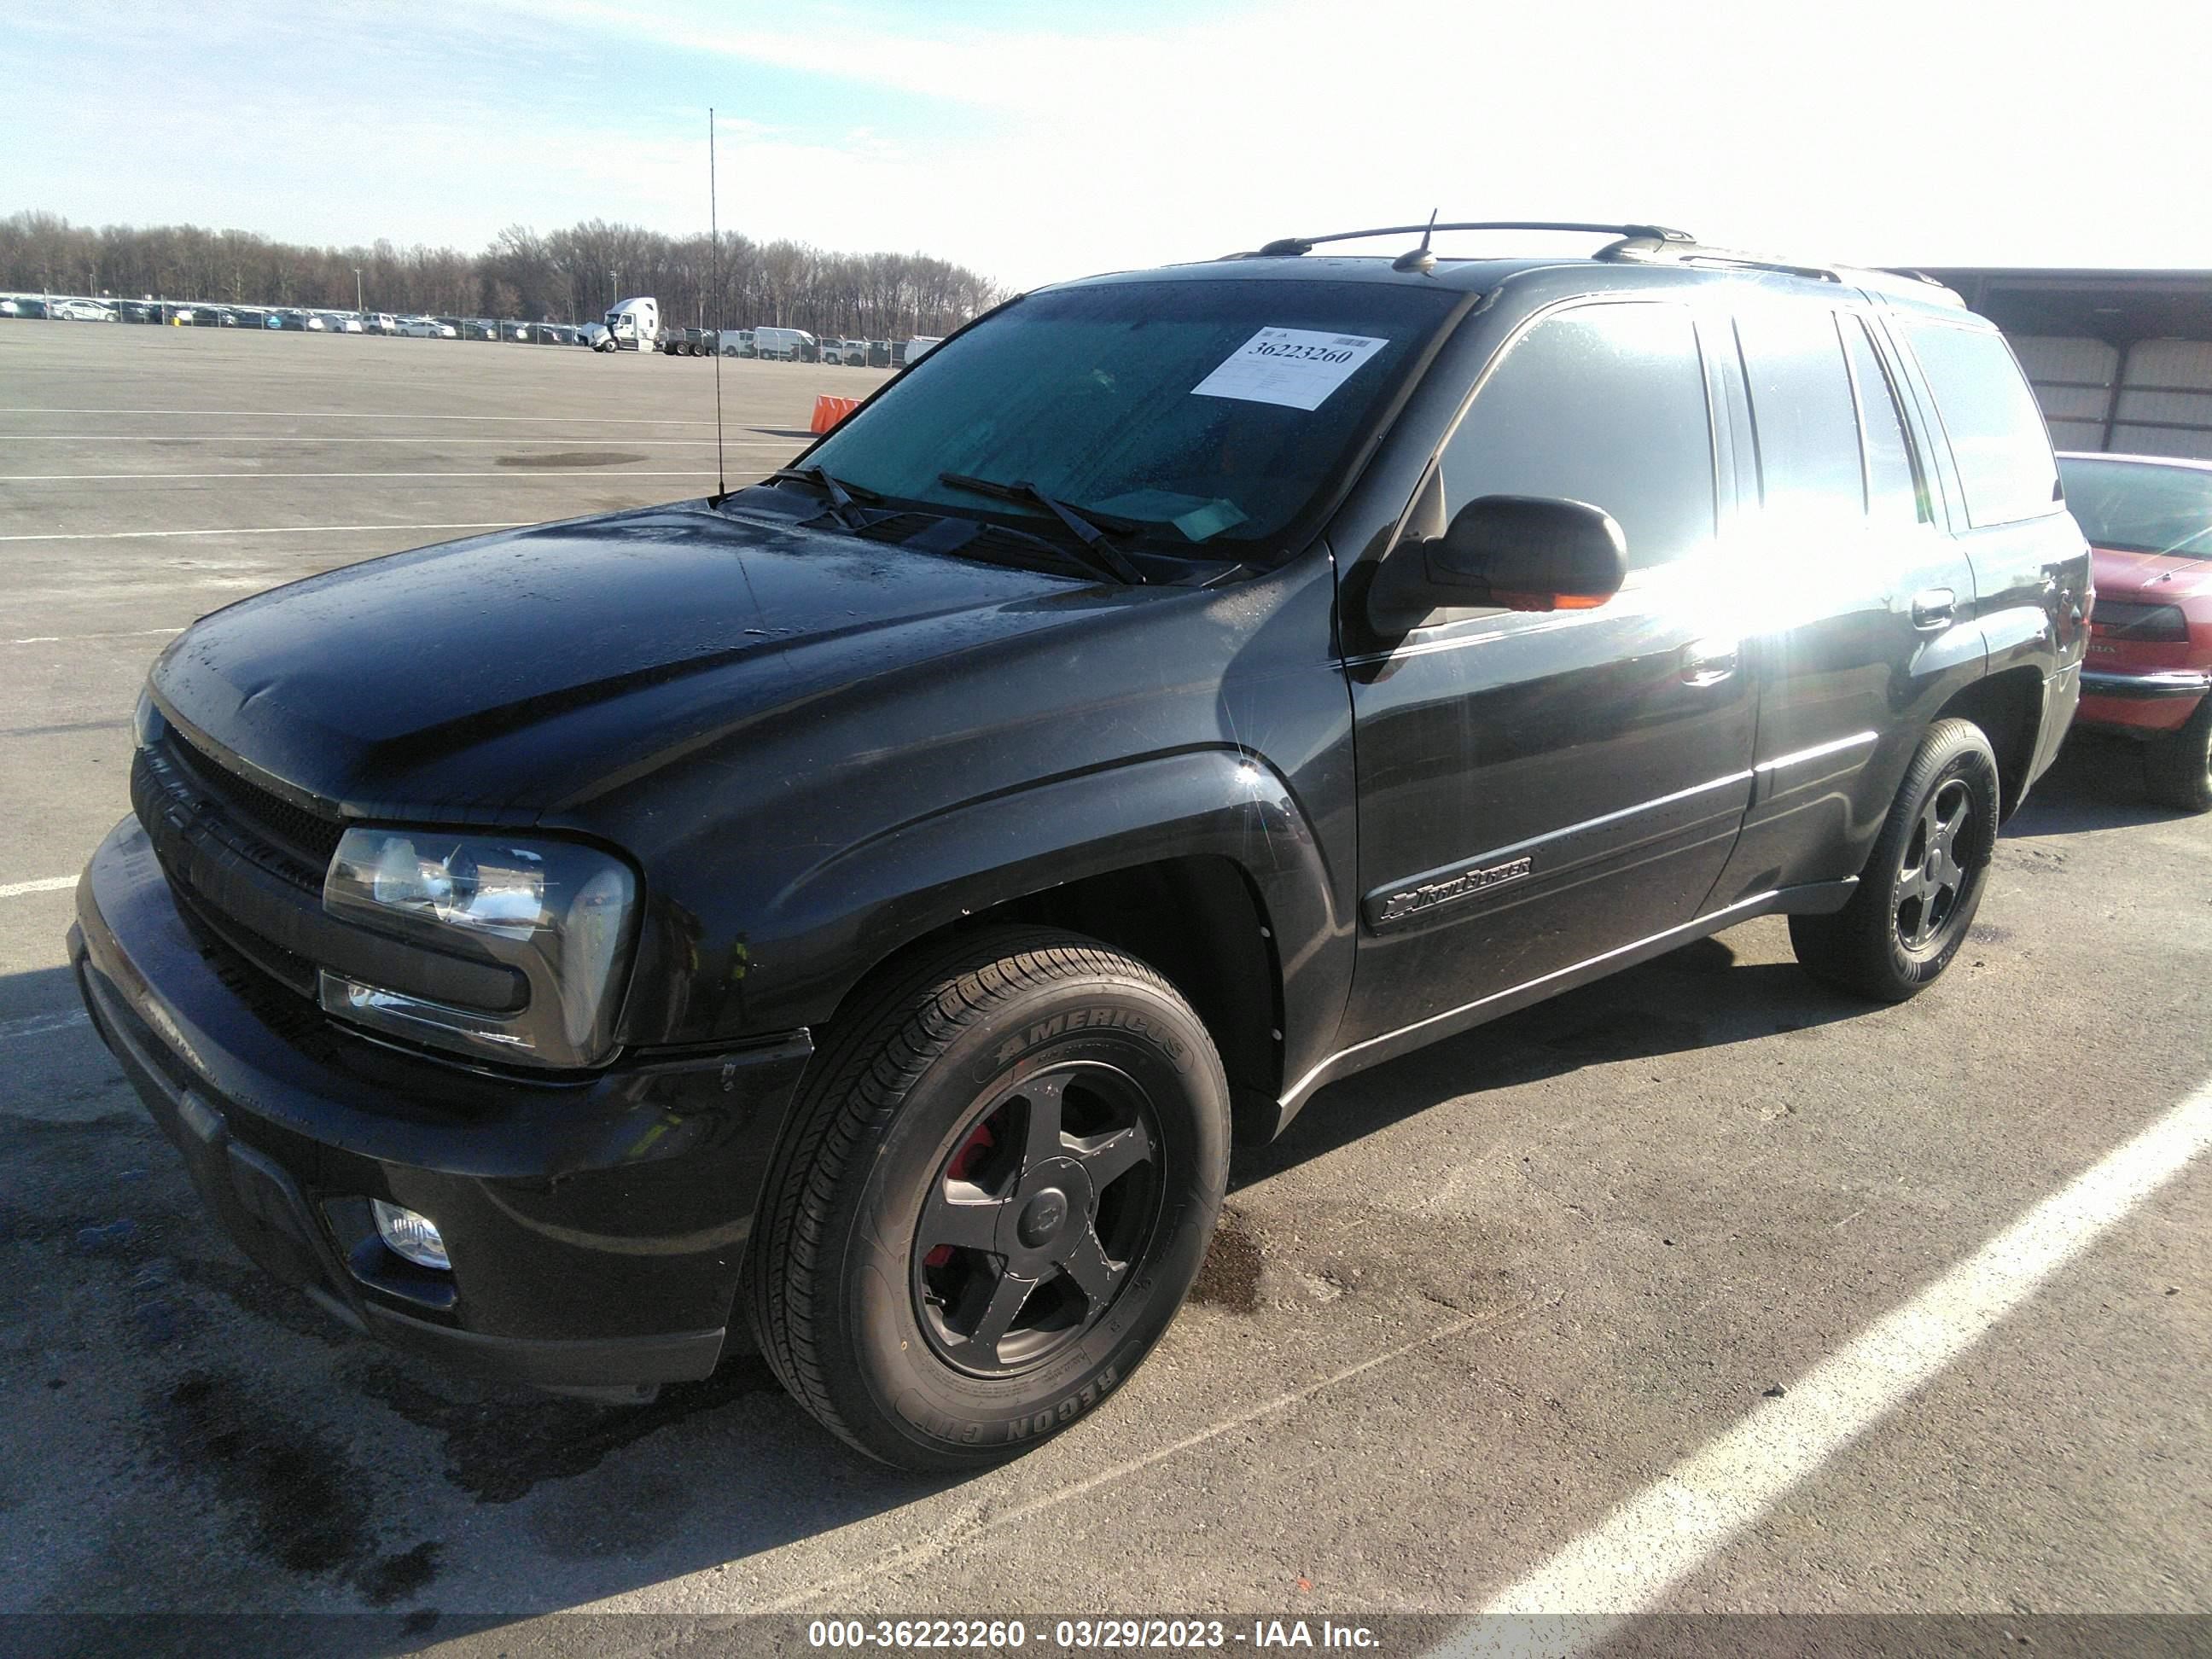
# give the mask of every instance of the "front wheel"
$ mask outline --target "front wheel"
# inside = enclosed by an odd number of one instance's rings
[[[2212,695],[2200,701],[2191,718],[2178,729],[2154,738],[2144,748],[2146,791],[2155,802],[2196,814],[2212,811]]]
[[[1815,978],[1877,1000],[1901,1003],[1938,978],[1962,945],[1980,902],[1995,844],[1999,805],[1998,772],[1993,750],[1981,729],[1966,720],[1946,719],[1935,723],[1914,756],[1849,905],[1832,915],[1791,915],[1789,930],[1799,963]]]
[[[1149,966],[1078,934],[1005,927],[957,941],[885,981],[847,1018],[819,1056],[764,1193],[747,1269],[750,1310],[763,1351],[782,1382],[823,1425],[871,1456],[914,1470],[970,1470],[1012,1456],[1063,1429],[1118,1389],[1165,1330],[1194,1279],[1210,1241],[1226,1180],[1229,1091],[1213,1044],[1183,997]]]

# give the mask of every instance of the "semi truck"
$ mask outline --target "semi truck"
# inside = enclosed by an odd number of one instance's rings
[[[603,320],[618,350],[653,350],[660,331],[660,314],[656,298],[643,296],[623,300],[607,312]]]

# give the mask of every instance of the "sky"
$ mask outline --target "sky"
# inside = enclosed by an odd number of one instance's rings
[[[715,107],[721,226],[760,240],[792,236],[831,249],[921,251],[960,261],[1017,289],[1098,270],[1210,257],[1286,234],[1443,219],[1581,219],[1679,225],[1713,244],[1871,264],[2212,267],[2203,165],[2212,8],[2131,0],[2075,4],[1828,3],[1417,3],[1413,0],[961,0],[795,6],[743,0],[447,0],[321,7],[299,0],[26,7],[0,36],[0,210],[42,209],[87,223],[195,222],[311,243],[428,242],[477,250],[509,223],[548,229],[594,216],[688,233],[708,221],[707,108]]]

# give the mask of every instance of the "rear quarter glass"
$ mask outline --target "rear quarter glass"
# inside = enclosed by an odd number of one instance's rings
[[[1994,329],[1909,313],[1896,319],[1929,385],[1944,435],[1960,474],[1970,523],[1976,527],[2015,522],[2059,510],[2057,465],[2039,407],[2008,346]]]

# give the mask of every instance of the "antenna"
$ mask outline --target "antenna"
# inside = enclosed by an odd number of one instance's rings
[[[725,475],[720,366],[722,356],[722,294],[719,279],[719,234],[715,160],[714,111],[709,106],[710,220],[710,281],[715,292],[716,318],[713,351],[714,355],[717,439],[717,501],[728,494]]]
[[[1418,247],[1397,257],[1392,263],[1392,269],[1401,271],[1416,271],[1425,274],[1433,270],[1437,262],[1430,246],[1437,216],[1437,210],[1432,209],[1431,218],[1424,230],[1421,241]]]

